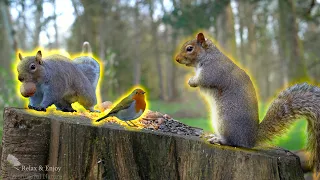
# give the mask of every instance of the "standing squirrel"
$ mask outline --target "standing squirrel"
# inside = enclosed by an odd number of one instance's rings
[[[21,90],[20,88],[21,94],[25,97],[29,97],[29,103],[28,108],[40,111],[46,111],[47,107],[53,104],[56,106],[57,110],[68,112],[72,112],[76,111],[72,108],[71,103],[78,102],[88,110],[95,111],[94,107],[97,102],[96,95],[96,89],[100,74],[100,67],[98,62],[91,57],[85,56],[81,56],[71,61],[69,58],[56,54],[42,58],[42,54],[39,50],[35,56],[22,57],[19,52],[19,61],[17,69],[18,71],[18,78],[22,83]]]
[[[211,143],[216,143],[233,146],[250,148],[270,141],[276,136],[280,135],[286,131],[291,124],[295,121],[297,117],[304,116],[308,119],[308,147],[311,152],[311,163],[318,173],[320,170],[320,88],[306,84],[299,84],[292,86],[280,93],[278,97],[274,100],[262,122],[259,125],[258,106],[257,98],[253,84],[246,72],[240,68],[235,64],[216,47],[210,40],[206,39],[202,33],[199,33],[196,38],[185,43],[176,57],[176,61],[187,66],[195,67],[196,73],[194,77],[190,78],[188,84],[192,87],[199,87],[209,104],[211,109],[211,116],[215,132],[215,136],[208,141]]]

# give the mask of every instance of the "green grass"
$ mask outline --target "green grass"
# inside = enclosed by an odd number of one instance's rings
[[[149,101],[149,109],[153,110],[154,111],[158,111],[164,113],[171,114],[175,113],[183,108],[181,103],[177,103],[175,102],[171,103],[167,103],[163,101]]]
[[[181,111],[189,114],[193,112],[194,113],[199,113],[199,103],[196,103],[192,101],[184,102],[183,103],[179,102],[172,102],[156,101],[149,101],[149,109],[153,110],[154,111],[158,111],[160,112],[170,114],[168,115],[174,114]],[[207,114],[203,113],[203,117],[204,116]]]
[[[275,145],[282,147],[286,149],[293,150],[298,150],[304,148],[306,144],[307,140],[307,131],[306,126],[307,128],[307,122],[304,120],[299,120],[290,128],[289,132],[276,139],[274,142]]]
[[[153,111],[157,111],[173,116],[173,118],[178,120],[183,123],[187,124],[187,125],[201,128],[207,131],[211,132],[212,130],[210,123],[210,122],[205,116],[206,111],[201,115],[204,117],[200,117],[202,116],[196,118],[192,117],[176,117],[175,114],[179,112],[185,112],[186,114],[199,113],[199,106],[191,101],[186,103],[176,102],[171,102],[169,103],[161,101],[149,101],[149,108]]]

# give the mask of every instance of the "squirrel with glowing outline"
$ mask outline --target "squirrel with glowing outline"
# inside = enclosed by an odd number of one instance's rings
[[[251,148],[258,145],[262,145],[267,142],[272,141],[275,137],[284,133],[297,118],[302,116],[307,118],[308,124],[308,142],[307,147],[311,153],[311,165],[313,165],[315,171],[320,172],[320,88],[306,83],[292,86],[281,92],[277,98],[273,101],[261,123],[259,125],[258,106],[258,102],[254,86],[248,74],[238,66],[218,49],[210,40],[205,38],[203,34],[199,33],[196,38],[185,43],[176,57],[176,61],[181,64],[195,68],[195,76],[189,79],[188,84],[192,87],[199,87],[201,92],[206,98],[211,109],[211,113],[215,134],[208,142],[231,146]]]

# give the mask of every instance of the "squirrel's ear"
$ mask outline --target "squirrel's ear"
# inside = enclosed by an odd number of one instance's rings
[[[197,42],[201,44],[205,42],[205,38],[203,34],[204,33],[198,33],[197,36]]]
[[[42,64],[42,54],[40,50],[39,50],[36,55],[36,61],[40,62],[38,63],[41,64]]]
[[[20,52],[18,55],[20,60],[23,60],[23,58]]]

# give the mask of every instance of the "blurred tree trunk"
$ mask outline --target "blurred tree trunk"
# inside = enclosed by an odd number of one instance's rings
[[[78,4],[78,1],[74,0],[71,0],[74,10],[76,16],[75,19],[78,19],[80,16],[80,12],[79,12],[77,4]],[[83,29],[83,28],[78,28],[80,32],[81,37],[83,34],[84,36]]]
[[[14,101],[18,105],[18,101],[12,93],[14,89],[12,85],[14,75],[11,67],[13,62],[16,58],[15,53],[17,50],[18,43],[15,36],[15,32],[13,29],[13,25],[9,8],[10,8],[9,3],[5,1],[0,1],[0,58],[1,56],[0,65],[0,97],[1,107],[6,106]]]
[[[298,28],[296,20],[296,14],[295,5],[293,0],[279,0],[279,29],[280,27],[279,34],[280,56],[283,63],[282,68],[283,66],[284,79],[287,75],[289,82],[303,80],[307,77],[306,67],[303,59],[302,52],[301,44],[299,42],[298,32]],[[287,84],[286,79],[283,80],[284,84]]]
[[[219,43],[219,44],[227,53],[233,57],[237,56],[236,55],[236,44],[235,37],[234,20],[233,13],[231,7],[230,0],[224,7],[221,13],[218,15],[217,20],[218,34],[217,39]]]
[[[133,84],[135,85],[139,85],[141,82],[141,65],[140,48],[136,48],[134,51],[135,61],[134,59]],[[139,16],[139,0],[137,0],[135,1],[134,14],[134,27],[135,27],[134,31],[135,37],[134,35],[135,40],[135,44],[136,46],[140,45],[141,41],[141,30],[139,26],[140,25]]]
[[[52,0],[52,2],[54,13],[53,11],[54,15],[53,14],[54,18],[54,22],[55,36],[54,48],[59,48],[60,44],[59,43],[59,35],[57,23],[57,19],[56,8],[56,0]]]
[[[245,16],[246,10],[247,2],[240,3],[239,0],[237,1],[238,7],[238,11],[239,27],[240,45],[240,51],[239,53],[242,65],[243,65],[245,68],[247,64],[246,60],[245,43],[245,39],[243,38],[244,34],[244,27],[245,29],[244,23],[244,19],[249,17],[247,17]]]
[[[270,94],[270,84],[269,77],[271,72],[272,74],[271,63],[275,61],[274,60],[266,61],[265,57],[271,56],[269,55],[272,54],[269,49],[270,49],[271,45],[271,39],[268,35],[267,24],[268,26],[268,18],[269,14],[267,8],[263,8],[263,11],[257,15],[257,22],[259,22],[258,27],[260,27],[256,29],[256,34],[258,35],[259,41],[257,49],[257,54],[259,54],[259,56],[254,60],[258,62],[256,67],[259,68],[258,74],[258,78],[259,78],[257,82],[258,83],[260,88],[259,92],[260,94],[260,98],[264,101],[265,101],[269,98]]]
[[[43,0],[35,0],[34,2],[36,6],[35,19],[35,25],[34,36],[33,47],[35,47],[39,46],[39,41],[41,29],[42,28],[41,19],[43,15],[43,9],[42,4],[43,6]]]
[[[73,8],[75,21],[74,22],[71,29],[72,34],[70,38],[67,39],[68,52],[73,53],[78,53],[83,51],[83,50],[82,46],[85,41],[89,42],[92,47],[93,43],[93,42],[87,38],[87,35],[91,33],[91,32],[86,31],[86,27],[92,27],[92,25],[87,23],[86,19],[87,13],[86,3],[79,0],[71,0],[72,6]],[[82,13],[80,12],[82,9]],[[99,34],[99,30],[98,28],[98,32]],[[100,40],[101,41],[102,37]]]
[[[174,60],[172,58],[171,60],[171,66],[169,70],[168,78],[169,80],[168,85],[170,89],[169,94],[169,98],[170,100],[174,100],[180,98],[180,94],[178,91],[176,80],[177,80],[177,74],[178,70]],[[176,55],[174,54],[177,47],[178,38],[178,34],[177,30],[173,29],[171,41],[172,46],[170,54],[172,55]],[[174,8],[175,7],[177,7],[177,3],[176,0],[172,0]]]
[[[167,96],[166,100],[168,101],[172,101],[176,99],[178,94],[177,92],[176,79],[176,70],[177,72],[176,66],[175,66],[173,57],[174,55],[177,43],[177,34],[176,30],[172,29],[171,34],[171,43],[170,40],[169,31],[169,27],[166,23],[165,28],[164,35],[165,39],[164,43],[170,47],[171,48],[166,48],[166,57],[167,61],[166,63],[167,81],[166,79],[167,85]],[[159,1],[161,2],[162,11],[165,13],[163,14],[167,14],[163,1]],[[174,4],[172,5],[176,6],[175,1],[173,1]]]
[[[311,57],[308,58],[312,61],[309,61],[308,63],[307,70],[315,84],[319,84],[320,82],[320,58],[319,53],[320,55],[319,51],[318,53],[312,53]],[[312,52],[317,51],[318,46],[314,46],[314,41],[311,41],[317,38],[319,36],[317,30],[318,32],[318,26],[317,24],[313,22],[309,22],[308,25],[306,33],[308,34],[306,37],[304,44],[305,49],[307,49]]]
[[[77,4],[77,1],[75,0],[71,0],[72,6],[73,4],[74,11],[76,16],[79,17],[80,15]]]
[[[5,46],[6,42],[8,42],[7,44],[8,46],[7,47],[3,47],[2,49],[6,49],[9,51],[2,51],[7,54],[9,54],[7,58],[9,59],[4,58],[7,56],[0,56],[6,60],[4,61],[2,61],[1,64],[4,69],[10,69],[11,59],[14,55],[18,47],[17,46],[18,43],[15,38],[15,32],[13,28],[11,17],[9,9],[9,4],[8,4],[4,1],[0,1],[0,7],[1,15],[0,17],[3,17],[1,18],[2,26],[5,27],[0,29],[2,29],[0,32],[2,31],[5,35],[4,38],[4,42],[2,42]]]
[[[177,40],[177,34],[176,32],[172,32],[172,35],[170,40],[169,38],[168,25],[166,25],[165,28],[164,37],[165,35],[165,44],[170,44],[170,50],[168,47],[168,49],[165,53],[166,60],[167,60],[165,64],[166,64],[166,78],[167,85],[166,90],[166,101],[172,101],[179,98],[178,95],[177,91],[176,78],[176,73],[177,69],[174,61],[174,53],[176,48]]]
[[[104,39],[105,39],[104,34],[105,36],[105,20],[102,20],[101,24],[100,25],[100,31],[99,35],[100,33],[99,49],[99,57],[101,61],[105,61],[106,60],[105,57],[106,49]]]
[[[19,16],[17,21],[22,23],[19,24],[19,29],[17,29],[17,37],[19,40],[19,44],[18,44],[20,49],[26,50],[27,48],[27,47],[26,39],[28,31],[26,16],[26,2],[24,1],[20,1],[21,11],[19,12]]]
[[[286,54],[286,49],[287,51],[286,45],[287,47],[286,38],[287,29],[286,24],[286,17],[288,12],[285,12],[285,10],[289,7],[281,7],[283,6],[287,6],[283,3],[286,3],[282,0],[278,0],[279,6],[279,42],[278,40],[279,48],[279,54],[281,63],[282,71],[282,85],[284,85],[288,84],[288,74],[289,60]],[[284,8],[286,9],[283,9]]]
[[[245,26],[247,27],[248,31],[248,40],[247,47],[246,47],[249,57],[248,55],[247,62],[247,66],[250,71],[256,80],[258,77],[258,73],[257,66],[258,68],[257,55],[257,47],[256,30],[256,26],[254,22],[253,24],[253,20],[255,5],[251,3],[247,3],[246,10]]]
[[[157,31],[158,29],[158,24],[159,24],[153,17],[155,8],[153,3],[155,3],[152,1],[148,1],[149,5],[149,16],[151,20],[151,35],[153,39],[153,49],[157,71],[159,83],[159,87],[160,91],[159,98],[162,100],[164,100],[164,92],[163,79],[161,63],[161,57],[159,49],[159,43]]]
[[[100,10],[99,16],[97,19],[98,22],[97,25],[99,28],[99,33],[98,37],[95,37],[98,39],[99,57],[100,61],[103,66],[103,76],[102,81],[104,79],[108,79],[108,81],[103,83],[102,83],[101,79],[101,85],[100,89],[98,89],[99,94],[103,96],[100,96],[104,98],[109,98],[113,96],[114,94],[114,83],[112,83],[116,80],[114,76],[114,59],[113,55],[109,54],[108,47],[106,41],[108,41],[107,37],[110,32],[110,30],[108,26],[108,22],[110,21],[110,16],[109,11],[110,13],[111,6],[108,1],[104,1],[102,2],[101,2],[99,10]],[[79,33],[81,34],[85,32],[83,28],[84,28],[82,23],[81,22]],[[74,6],[77,10],[77,7],[74,0],[73,1]],[[85,40],[83,41],[87,41],[89,40]]]
[[[106,51],[105,42],[107,27],[107,18],[108,18],[107,14],[108,10],[109,10],[106,2],[102,2],[101,5],[101,18],[99,19],[100,23],[99,38],[99,57],[101,61],[105,61]]]

